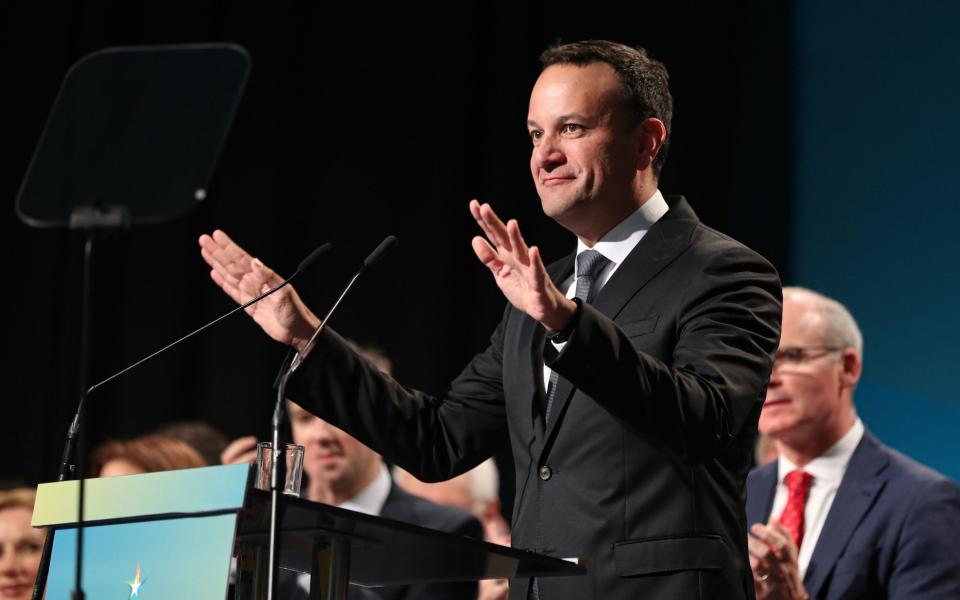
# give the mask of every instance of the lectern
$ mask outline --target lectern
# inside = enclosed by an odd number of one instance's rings
[[[85,481],[83,584],[88,598],[152,598],[203,599],[227,598],[231,580],[236,581],[234,596],[239,600],[256,600],[266,595],[269,493],[254,489],[250,465],[230,465],[110,478],[92,479]],[[460,581],[519,576],[567,576],[584,574],[584,568],[571,562],[286,496],[280,506],[280,566],[286,570],[312,574],[311,597],[335,600],[345,598],[348,584],[371,587],[431,581]],[[39,485],[32,525],[56,529],[46,598],[68,598],[74,584],[78,481],[66,481]],[[230,558],[238,557],[232,574]]]

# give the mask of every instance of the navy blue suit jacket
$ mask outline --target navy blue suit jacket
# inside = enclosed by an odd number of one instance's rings
[[[960,599],[960,488],[946,477],[883,445],[870,432],[865,432],[848,465],[805,574],[804,585],[813,599]],[[747,516],[749,524],[766,523],[769,519],[777,482],[777,465],[776,461],[751,471],[747,483]]]

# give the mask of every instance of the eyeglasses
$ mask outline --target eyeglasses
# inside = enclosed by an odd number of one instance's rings
[[[815,360],[832,353],[842,352],[843,347],[823,346],[796,346],[777,349],[774,362],[775,366],[780,366],[797,367],[805,365]]]

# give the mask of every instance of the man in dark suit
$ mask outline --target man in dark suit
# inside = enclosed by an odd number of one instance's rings
[[[527,126],[533,146],[530,167],[545,213],[577,236],[578,252],[546,269],[537,248],[526,244],[515,221],[503,222],[488,205],[472,201],[469,210],[486,236],[472,240],[478,259],[488,266],[509,304],[488,348],[476,357],[444,393],[434,397],[401,386],[357,357],[334,332],[327,330],[289,386],[290,397],[320,416],[337,423],[422,480],[443,480],[473,467],[509,440],[514,451],[517,488],[512,524],[513,546],[584,561],[586,577],[511,581],[511,598],[731,598],[753,597],[746,547],[743,498],[762,395],[779,335],[780,289],[777,273],[760,255],[702,225],[682,197],[664,198],[656,184],[664,160],[672,109],[665,68],[643,51],[608,42],[582,42],[549,49],[541,58],[544,68],[531,93]],[[220,232],[199,240],[214,281],[240,302],[279,279]],[[273,339],[301,348],[319,321],[291,290],[257,306],[251,315]]]
[[[749,544],[757,595],[761,599],[908,599],[960,599],[960,489],[950,480],[882,444],[864,428],[853,407],[853,392],[861,373],[862,337],[852,315],[838,302],[802,288],[784,288],[782,336],[759,425],[762,432],[774,440],[781,457],[753,471],[748,478],[747,515],[751,526]]]

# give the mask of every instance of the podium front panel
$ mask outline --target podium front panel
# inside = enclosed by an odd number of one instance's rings
[[[226,597],[233,542],[237,519],[236,513],[210,516],[167,519],[83,527],[83,586],[87,598],[96,599],[156,598],[175,599],[213,599]],[[77,529],[59,529],[55,538],[46,598],[69,598],[74,586]]]
[[[230,564],[239,515],[243,510],[251,475],[250,465],[231,465],[86,480],[84,486],[82,585],[87,599],[125,598],[206,599],[226,598]],[[67,481],[39,485],[32,525],[52,527],[54,538],[46,594],[49,599],[69,599],[75,586],[79,481]]]

